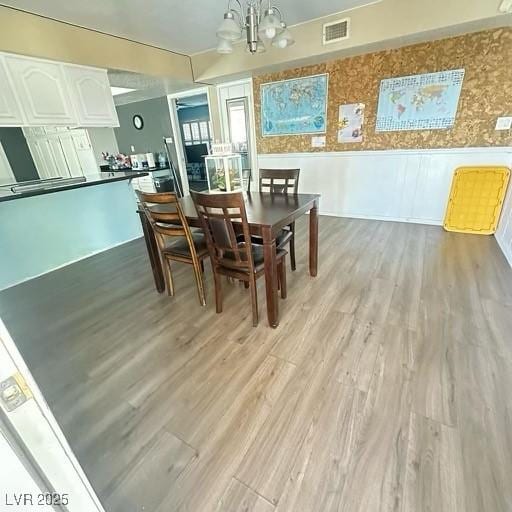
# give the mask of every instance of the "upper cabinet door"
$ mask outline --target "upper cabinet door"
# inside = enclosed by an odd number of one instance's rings
[[[4,57],[0,55],[0,126],[20,126],[24,124],[24,120],[22,112],[16,96],[15,90],[9,79],[7,72],[6,65]]]
[[[64,72],[61,64],[8,55],[5,59],[14,83],[18,86],[19,99],[29,125],[49,125],[56,124],[70,126],[78,124],[68,90]]]
[[[79,66],[65,65],[65,70],[75,104],[76,109],[80,126],[119,126],[119,123],[106,70],[83,67]]]

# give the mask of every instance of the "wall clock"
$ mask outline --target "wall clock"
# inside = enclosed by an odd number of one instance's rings
[[[134,127],[138,130],[142,130],[144,123],[142,116],[137,114],[133,116],[133,123]]]

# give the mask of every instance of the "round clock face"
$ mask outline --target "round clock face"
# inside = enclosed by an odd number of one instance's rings
[[[142,129],[144,125],[143,118],[139,115],[134,115],[133,118],[133,123],[134,127],[138,130],[140,130]]]

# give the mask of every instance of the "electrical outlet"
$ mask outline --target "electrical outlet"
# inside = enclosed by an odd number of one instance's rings
[[[135,146],[133,145],[129,146],[131,147],[131,151],[132,153],[135,152]]]

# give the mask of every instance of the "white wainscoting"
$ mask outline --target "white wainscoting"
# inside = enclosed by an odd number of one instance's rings
[[[258,154],[258,168],[301,168],[299,192],[321,193],[320,213],[326,215],[442,225],[454,170],[462,165],[501,165],[512,166],[512,148],[462,148],[445,150],[419,150],[353,151],[330,153]],[[511,185],[496,237],[508,260],[512,264],[512,189]]]
[[[321,193],[320,210],[322,214],[327,215],[412,222],[438,225],[442,224],[454,169],[463,165],[512,165],[512,148],[463,148],[447,150],[403,150],[324,153],[258,154],[259,168],[301,168],[299,192]]]
[[[499,226],[495,236],[502,250],[510,265],[512,266],[512,181],[509,185],[508,193],[502,210]]]

